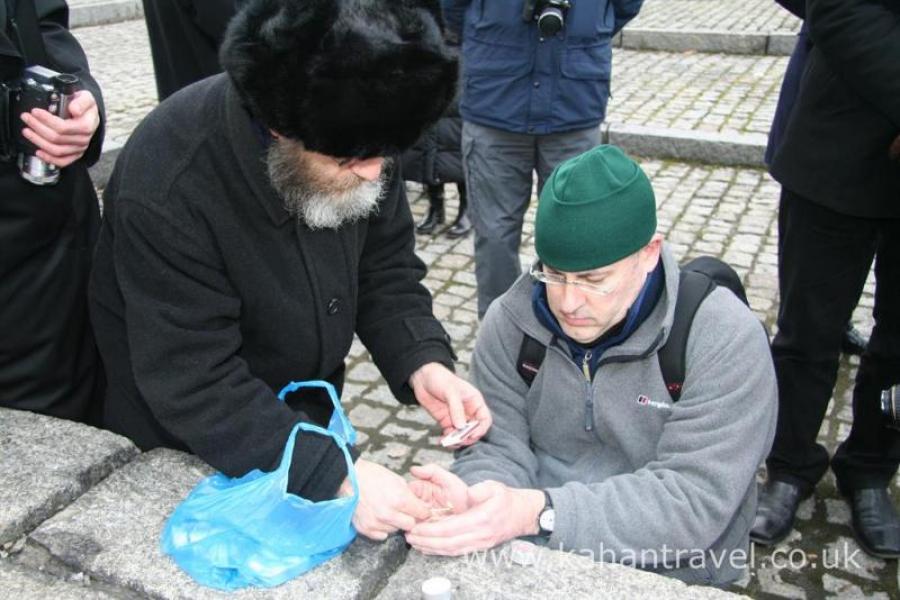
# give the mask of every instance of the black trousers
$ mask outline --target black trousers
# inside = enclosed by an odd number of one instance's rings
[[[853,426],[847,439],[842,442],[830,464],[842,490],[887,486],[900,464],[900,432],[885,427],[880,410],[880,391],[900,381],[900,219],[864,219],[837,213],[783,188],[779,216],[779,285],[781,300],[778,317],[778,333],[771,344],[779,389],[779,417],[774,445],[767,462],[770,478],[792,482],[808,489],[814,486],[829,467],[829,455],[816,439],[835,384],[843,332],[857,304],[874,258],[876,282],[873,329],[867,352],[862,356],[853,394]]]

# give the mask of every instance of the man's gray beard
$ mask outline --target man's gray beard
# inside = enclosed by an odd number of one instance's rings
[[[386,162],[379,179],[375,181],[359,180],[332,186],[319,182],[311,171],[314,167],[302,158],[302,146],[294,142],[282,140],[271,143],[267,157],[268,175],[273,186],[282,199],[288,212],[305,222],[310,229],[336,229],[343,225],[365,218],[376,211],[386,189],[386,178],[390,165]]]

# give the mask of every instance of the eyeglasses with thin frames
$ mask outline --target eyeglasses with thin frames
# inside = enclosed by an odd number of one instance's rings
[[[581,291],[601,296],[606,296],[615,292],[625,278],[624,276],[617,277],[617,281],[607,282],[597,284],[577,280],[579,279],[568,280],[565,275],[557,273],[548,273],[542,270],[541,266],[535,266],[530,272],[531,277],[537,281],[552,286],[570,285]]]

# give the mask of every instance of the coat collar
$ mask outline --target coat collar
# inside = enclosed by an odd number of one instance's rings
[[[220,76],[227,78],[226,101],[226,117],[230,140],[239,165],[256,198],[276,226],[282,226],[292,219],[282,200],[270,183],[265,165],[266,146],[261,138],[257,125],[243,104],[235,86],[225,74]]]

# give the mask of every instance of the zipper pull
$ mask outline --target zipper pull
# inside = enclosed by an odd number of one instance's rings
[[[585,430],[589,432],[593,430],[593,408],[592,391],[590,371],[590,362],[592,355],[592,351],[588,350],[583,357],[582,366],[582,370],[585,377],[586,387],[585,425]]]

